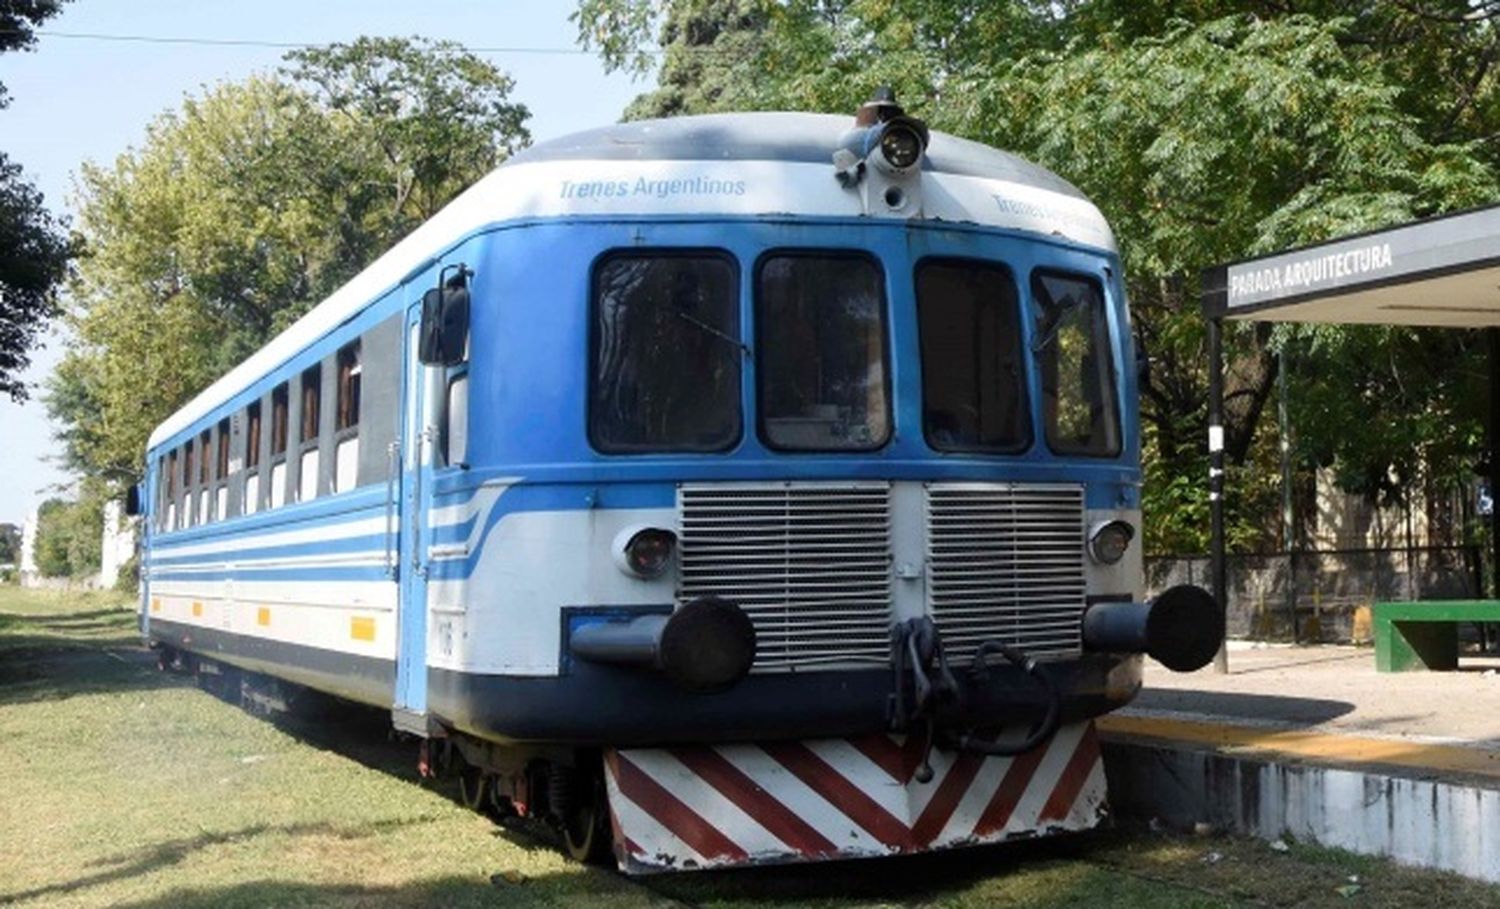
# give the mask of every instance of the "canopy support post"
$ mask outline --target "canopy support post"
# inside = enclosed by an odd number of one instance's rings
[[[1497,479],[1500,475],[1500,328],[1490,327],[1485,329],[1487,344],[1487,360],[1489,379],[1489,472],[1490,494],[1493,501],[1500,484]],[[1491,588],[1496,598],[1500,600],[1500,531],[1497,516],[1492,509],[1491,517],[1492,573]]]
[[[1227,622],[1227,582],[1225,553],[1223,499],[1224,474],[1223,376],[1222,320],[1216,317],[1208,319],[1207,334],[1209,361],[1209,393],[1208,434],[1210,466],[1209,473],[1209,492],[1211,511],[1211,546],[1210,555],[1213,597]],[[1228,673],[1227,641],[1220,646],[1214,662],[1215,673]]]

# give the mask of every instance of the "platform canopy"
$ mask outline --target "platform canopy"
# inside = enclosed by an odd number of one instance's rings
[[[1491,425],[1489,442],[1491,463],[1500,465],[1500,299],[1500,209],[1498,205],[1418,221],[1208,269],[1203,276],[1202,310],[1206,319],[1209,354],[1209,481],[1213,594],[1222,607],[1227,599],[1223,492],[1224,482],[1224,408],[1222,323],[1227,320],[1423,326],[1488,330]],[[1215,668],[1227,672],[1227,653],[1221,648]],[[1500,567],[1500,534],[1494,534],[1495,564]],[[1500,573],[1495,573],[1496,597],[1500,600]]]
[[[1500,327],[1500,205],[1423,220],[1213,268],[1204,273],[1203,309],[1208,319],[1431,326],[1457,328]]]

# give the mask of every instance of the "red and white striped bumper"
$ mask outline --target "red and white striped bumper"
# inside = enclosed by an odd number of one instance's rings
[[[1094,828],[1105,816],[1106,782],[1093,722],[1066,725],[1045,745],[1013,759],[933,750],[930,758],[935,776],[925,785],[912,779],[920,756],[920,741],[881,735],[850,739],[606,751],[606,777],[619,866],[632,873],[872,856],[925,851]]]

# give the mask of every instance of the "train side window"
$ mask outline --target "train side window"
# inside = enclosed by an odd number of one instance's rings
[[[248,515],[258,511],[261,485],[259,473],[262,426],[262,411],[260,401],[249,403],[246,412],[246,437],[244,485],[242,491],[242,513]]]
[[[212,430],[204,430],[199,437],[197,455],[199,468],[196,495],[197,500],[196,519],[199,523],[208,523],[215,519],[212,510],[211,489],[213,478],[211,469],[212,465]]]
[[[362,377],[361,344],[357,341],[339,349],[336,357],[337,369],[337,399],[335,419],[334,480],[334,492],[343,492],[356,487],[359,459],[359,431]]]
[[[892,433],[888,381],[884,274],[879,264],[867,254],[833,252],[772,254],[761,261],[757,278],[756,297],[760,421],[762,437],[770,447],[786,450],[821,451],[873,450],[884,446]]]
[[[288,441],[288,430],[289,388],[285,382],[274,389],[272,393],[270,491],[270,508],[277,508],[285,504],[286,492],[286,457]]]
[[[469,373],[465,371],[449,379],[446,402],[446,416],[443,432],[444,464],[451,466],[461,466],[467,463],[469,416]]]
[[[182,482],[183,500],[181,527],[190,527],[195,523],[193,487],[194,475],[194,443],[190,440],[182,446],[183,458]]]
[[[318,438],[321,414],[321,366],[313,366],[302,373],[299,384],[300,390],[301,414],[298,451],[299,463],[297,501],[308,501],[316,498],[318,486],[319,457]]]
[[[177,521],[178,509],[177,505],[178,461],[178,453],[174,450],[168,454],[164,480],[166,491],[166,506],[163,510],[164,530],[177,530]]]
[[[1048,445],[1054,453],[1104,457],[1118,456],[1122,447],[1114,369],[1105,301],[1101,285],[1096,280],[1080,275],[1038,270],[1031,278],[1035,323],[1032,345],[1040,371],[1044,428]]]
[[[152,517],[152,525],[158,531],[165,530],[166,503],[169,497],[167,480],[168,472],[166,455],[159,455],[155,471],[156,493],[154,513]]]
[[[214,494],[215,500],[215,514],[218,521],[228,517],[228,482],[230,471],[230,439],[231,424],[229,418],[219,420],[217,430],[215,484]]]
[[[995,263],[956,259],[928,259],[918,265],[916,283],[923,390],[923,430],[929,445],[939,451],[1017,452],[1029,446],[1031,436],[1026,393],[1026,374],[1020,337],[1019,294],[1010,270]]]
[[[740,394],[742,346],[740,339],[736,260],[722,253],[633,252],[608,255],[596,267],[593,280],[589,417],[589,437],[596,450],[611,453],[727,450],[738,442],[742,429]]]

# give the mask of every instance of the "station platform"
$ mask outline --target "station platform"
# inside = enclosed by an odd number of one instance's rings
[[[1288,836],[1500,883],[1500,657],[1467,656],[1453,672],[1377,673],[1373,647],[1302,647],[1231,642],[1227,676],[1208,670],[1178,675],[1148,661],[1144,690],[1129,707],[1098,721],[1116,811],[1183,827],[1202,823],[1272,839]]]

